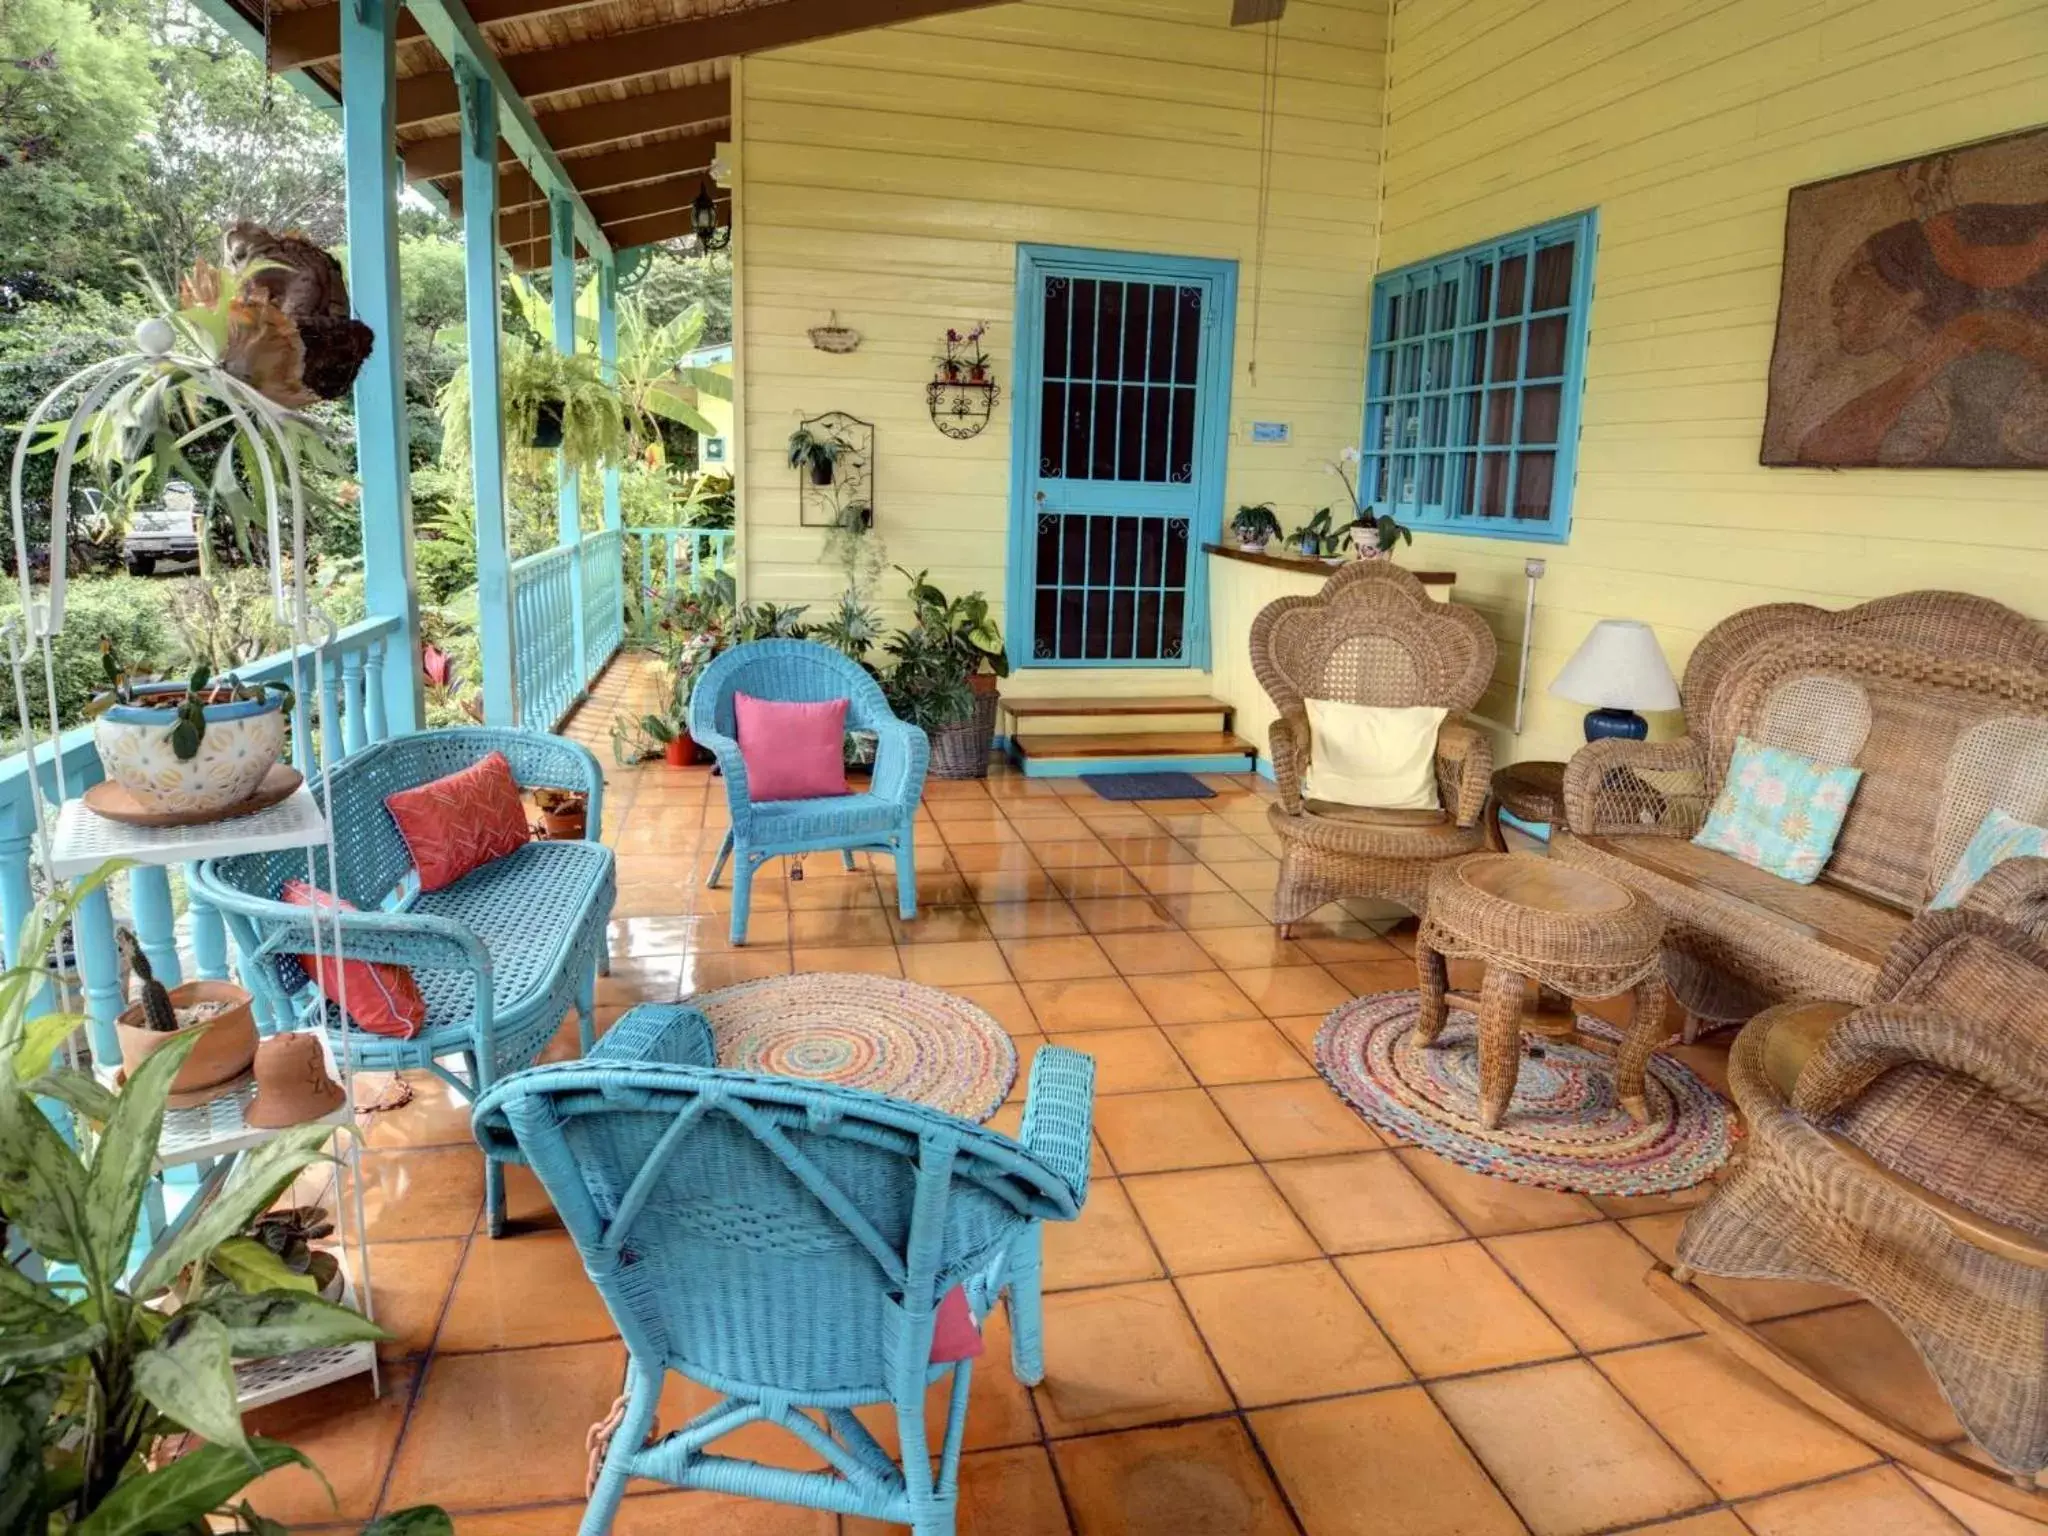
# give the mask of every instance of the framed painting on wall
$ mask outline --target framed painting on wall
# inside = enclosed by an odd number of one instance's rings
[[[1782,281],[1760,462],[1769,466],[2048,468],[2048,127],[1793,188],[1789,196]]]

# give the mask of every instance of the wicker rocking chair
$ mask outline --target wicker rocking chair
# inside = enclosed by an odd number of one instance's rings
[[[1280,712],[1269,737],[1278,797],[1268,816],[1283,845],[1274,917],[1283,931],[1329,902],[1352,896],[1387,899],[1421,913],[1431,871],[1442,862],[1486,847],[1481,818],[1493,771],[1488,740],[1457,717],[1474,706],[1493,675],[1495,639],[1478,612],[1433,601],[1415,576],[1387,562],[1365,562],[1342,568],[1315,597],[1286,597],[1264,607],[1251,626],[1252,669]],[[1388,707],[1435,705],[1450,710],[1438,737],[1436,769],[1443,810],[1376,810],[1303,799],[1302,777],[1309,760],[1310,736],[1305,701],[1312,698]]]
[[[2048,1464],[2048,946],[1978,910],[1923,914],[1889,952],[1872,1003],[1804,1002],[1777,1006],[1751,1020],[1734,1043],[1730,1085],[1750,1129],[1750,1148],[1683,1229],[1675,1272],[1653,1272],[1652,1285],[1736,1354],[1814,1408],[1911,1467],[2007,1508],[2048,1521],[2040,1474]],[[2010,1480],[1861,1406],[1818,1379],[1689,1283],[1694,1269],[1719,1276],[1817,1281],[1851,1288],[1881,1309],[1913,1342],[1970,1437]]]

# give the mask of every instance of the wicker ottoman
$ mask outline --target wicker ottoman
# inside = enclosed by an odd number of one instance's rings
[[[1433,874],[1416,951],[1422,1008],[1417,1037],[1426,1046],[1437,1038],[1447,1017],[1447,957],[1484,961],[1485,977],[1479,997],[1458,996],[1479,1018],[1480,1112],[1485,1127],[1497,1127],[1515,1092],[1523,1029],[1599,1049],[1601,1043],[1578,1034],[1573,1009],[1524,1016],[1525,978],[1574,1001],[1633,994],[1632,1022],[1617,1054],[1616,1096],[1638,1121],[1647,1119],[1643,1075],[1649,1054],[1666,1040],[1664,986],[1660,962],[1662,916],[1648,900],[1615,881],[1530,854],[1477,854],[1442,866]]]

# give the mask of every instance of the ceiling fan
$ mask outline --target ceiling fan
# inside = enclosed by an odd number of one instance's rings
[[[1232,0],[1231,26],[1255,25],[1280,19],[1284,11],[1286,0]]]

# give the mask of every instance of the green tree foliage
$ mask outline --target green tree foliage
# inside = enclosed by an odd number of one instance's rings
[[[662,326],[694,307],[702,312],[701,333],[696,345],[718,345],[732,341],[732,258],[728,251],[703,256],[689,254],[681,241],[651,249],[646,269],[632,290],[651,326]]]
[[[152,126],[158,84],[150,70],[151,46],[144,30],[117,6],[103,9],[72,0],[10,0],[0,11],[0,301],[47,296],[83,284],[112,294],[129,285],[117,259],[135,224],[125,196],[142,170],[141,136]]]

